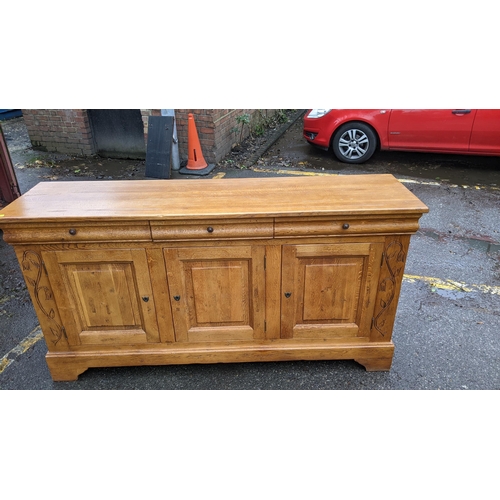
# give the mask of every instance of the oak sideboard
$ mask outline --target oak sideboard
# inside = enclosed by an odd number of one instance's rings
[[[4,238],[15,250],[48,347],[46,359],[54,381],[72,381],[90,367],[296,360],[355,360],[369,370],[390,370],[394,351],[392,332],[410,238],[417,231],[420,217],[429,209],[392,175],[370,175],[184,180],[42,182],[0,211],[0,223]]]

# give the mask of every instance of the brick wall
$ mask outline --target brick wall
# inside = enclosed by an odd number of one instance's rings
[[[249,128],[245,125],[241,135],[241,125],[236,119],[247,112],[255,122],[259,115],[268,116],[273,114],[275,110],[229,109],[175,109],[179,146],[179,153],[181,161],[188,158],[188,114],[193,113],[203,155],[207,163],[216,163],[229,154],[233,145],[249,135]],[[22,110],[24,118],[33,147],[40,150],[84,156],[96,154],[96,146],[93,138],[87,110]],[[146,145],[149,116],[161,115],[161,109],[141,109]]]
[[[256,110],[228,110],[215,110],[218,112],[215,121],[215,141],[218,146],[218,151],[221,159],[231,152],[232,146],[239,142],[241,125],[237,121],[237,117],[245,113],[252,112]],[[247,127],[245,127],[243,137],[247,137],[248,133]]]
[[[193,113],[198,134],[204,158],[209,163],[216,163],[229,154],[233,146],[240,141],[240,138],[244,140],[249,134],[249,130],[248,126],[243,126],[243,134],[241,134],[241,125],[238,121],[238,117],[244,114],[249,114],[251,118],[251,123],[254,124],[259,118],[261,113],[265,116],[272,116],[276,110],[234,109],[214,109],[202,110],[176,109],[175,111],[179,143],[179,152],[181,160],[187,158],[188,114]]]
[[[95,154],[95,147],[90,126],[87,110],[61,109],[54,110],[22,110],[25,124],[27,128],[33,147],[40,150],[70,154],[78,156],[85,156]]]

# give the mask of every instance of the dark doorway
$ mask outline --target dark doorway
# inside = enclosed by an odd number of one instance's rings
[[[1,126],[0,128],[0,207],[2,207],[4,203],[9,203],[20,196],[20,191],[18,183],[5,138]]]
[[[144,137],[144,128],[140,110],[104,109],[97,110],[88,110],[88,112],[98,155],[105,157],[116,158],[145,159],[146,155],[146,149]]]

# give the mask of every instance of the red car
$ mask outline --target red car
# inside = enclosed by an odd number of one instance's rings
[[[368,160],[376,150],[430,152],[438,153],[500,156],[500,109],[455,109],[451,110],[431,109],[383,110],[313,109],[307,111],[303,121],[303,136],[309,143],[327,150],[331,148],[340,161],[348,163],[362,163]]]

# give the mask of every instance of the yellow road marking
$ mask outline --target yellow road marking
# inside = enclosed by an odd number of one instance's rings
[[[434,181],[423,181],[412,179],[401,179],[397,179],[397,180],[402,183],[416,184],[423,185],[439,186],[443,185],[438,182]]]
[[[452,188],[476,189],[477,190],[487,189],[492,190],[500,190],[500,187],[490,186],[483,186],[473,185],[475,186],[466,185],[450,184],[433,181],[423,181],[412,179],[398,179],[401,183],[412,184],[426,185],[435,186],[441,186],[445,185]]]
[[[39,325],[32,331],[32,332],[15,347],[6,354],[0,359],[0,374],[19,356],[26,352],[30,347],[43,338],[43,334]]]
[[[218,173],[211,178],[213,179],[219,179],[225,177],[225,172],[220,172]]]
[[[340,174],[325,172],[318,172],[294,170],[275,169],[259,167],[252,167],[251,170],[262,173],[275,173],[283,175],[316,176],[337,176]],[[477,190],[487,189],[492,190],[500,190],[500,187],[490,186],[482,186],[474,185],[476,186],[452,184],[445,184],[435,181],[427,181],[412,179],[403,179],[401,178],[397,181],[407,184],[414,184],[434,186],[441,186],[445,185],[452,188],[476,189]]]
[[[481,284],[468,284],[451,280],[443,280],[439,278],[404,274],[403,279],[408,282],[413,283],[417,281],[422,281],[427,283],[431,286],[435,288],[452,291],[471,292],[479,292],[500,295],[500,286],[492,286]]]
[[[255,167],[251,169],[256,172],[265,173],[273,173],[293,175],[310,176],[336,176],[339,174],[331,173],[320,172],[300,171],[294,170],[272,169],[267,169],[259,167]]]

